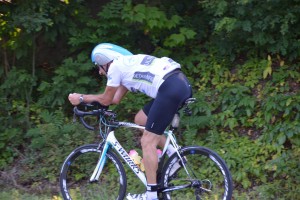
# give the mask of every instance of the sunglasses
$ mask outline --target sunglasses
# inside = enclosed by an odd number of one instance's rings
[[[96,63],[95,64],[96,69],[100,71],[102,69],[106,74],[108,70],[109,69],[105,69],[104,66],[105,65],[100,65]]]
[[[103,65],[98,65],[100,64],[95,63],[95,68],[99,69],[97,70],[103,69]]]

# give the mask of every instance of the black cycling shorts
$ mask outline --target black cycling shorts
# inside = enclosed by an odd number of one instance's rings
[[[192,96],[192,91],[191,86],[186,76],[182,73],[177,73],[170,76],[163,82],[158,91],[156,98],[152,100],[144,106],[143,111],[147,115],[146,130],[159,135],[163,134],[167,127],[171,122],[175,114],[185,101]]]

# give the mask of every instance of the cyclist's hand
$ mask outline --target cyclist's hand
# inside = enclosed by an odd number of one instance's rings
[[[69,100],[71,104],[75,106],[80,104],[80,98],[81,94],[75,93],[70,93],[68,97]]]

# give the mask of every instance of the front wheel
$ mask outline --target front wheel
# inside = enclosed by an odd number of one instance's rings
[[[99,149],[97,144],[91,144],[82,146],[76,149],[68,156],[63,165],[61,170],[60,177],[60,187],[62,195],[65,200],[83,200],[104,199],[102,200],[113,199],[122,200],[125,195],[127,183],[126,175],[122,164],[114,153],[110,151],[107,152],[107,157],[105,165],[98,181],[96,182],[90,182],[89,180],[93,172],[102,153],[102,149]]]
[[[161,185],[163,185],[163,189],[160,195],[164,199],[170,200],[171,199],[180,199],[213,200],[217,199],[230,200],[232,196],[233,188],[231,175],[229,170],[222,158],[212,150],[204,147],[194,146],[185,147],[180,150],[180,155],[184,159],[180,160],[177,154],[172,155],[166,164],[162,172]],[[184,166],[182,163],[183,160]]]

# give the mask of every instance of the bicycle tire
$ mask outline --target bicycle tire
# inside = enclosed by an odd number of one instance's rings
[[[60,176],[60,187],[62,195],[65,200],[78,199],[83,200],[104,199],[102,200],[113,199],[122,200],[125,195],[127,184],[127,180],[124,168],[122,164],[118,158],[110,149],[107,153],[107,159],[103,170],[100,176],[99,181],[91,183],[89,180],[96,166],[97,162],[101,155],[102,149],[98,149],[99,145],[95,144],[89,144],[77,148],[67,157],[62,166]]]
[[[171,176],[170,177],[170,173],[175,163],[179,161],[179,158],[177,154],[172,155],[168,160],[165,165],[162,171],[161,184],[165,192],[159,193],[160,199],[168,200],[175,199],[191,199],[204,200],[217,199],[230,200],[232,196],[233,188],[232,179],[231,174],[223,159],[219,155],[213,151],[207,148],[198,146],[188,146],[190,147],[185,147],[180,150],[180,154],[184,159],[185,164],[188,171],[193,181],[194,186],[190,186],[183,189],[178,189],[181,186],[192,183],[190,182],[184,167],[181,166],[176,173]],[[172,191],[166,191],[165,189],[170,187]],[[174,189],[176,188],[179,190]]]

